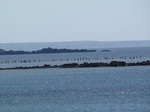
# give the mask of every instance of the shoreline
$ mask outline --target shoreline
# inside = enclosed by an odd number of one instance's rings
[[[85,62],[81,64],[76,63],[72,63],[60,65],[55,65],[53,66],[46,64],[42,66],[36,66],[24,67],[20,67],[4,68],[0,68],[0,70],[13,70],[28,69],[34,69],[49,68],[78,68],[93,67],[118,67],[133,66],[141,66],[150,65],[150,60],[145,60],[147,61],[137,62],[127,63],[123,61],[112,61],[109,63],[98,62],[100,63],[96,62],[98,63],[91,63]]]

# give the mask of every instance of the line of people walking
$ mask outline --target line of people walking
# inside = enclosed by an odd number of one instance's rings
[[[66,61],[71,61],[72,63],[72,61],[76,62],[77,60],[77,62],[82,61],[95,61],[102,60],[100,61],[105,60],[128,60],[126,59],[130,60],[135,59],[140,59],[143,57],[141,56],[122,56],[118,58],[111,57],[107,57],[99,58],[100,57],[92,58],[80,58],[68,59],[70,58],[62,59],[50,59],[49,62],[57,62],[55,61],[59,62]],[[36,63],[45,62],[45,61],[40,59],[36,59],[32,60],[30,59],[28,60],[23,60],[17,61],[19,60],[7,61],[1,61],[0,64],[9,64],[12,63],[10,64],[17,63]]]

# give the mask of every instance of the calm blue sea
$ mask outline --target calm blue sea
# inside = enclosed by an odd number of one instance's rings
[[[150,66],[138,66],[136,67],[110,67],[88,68],[62,68],[64,69],[58,68],[42,69],[26,70],[8,70],[0,71],[0,112],[150,112]]]
[[[0,112],[150,112],[150,66],[134,66],[132,67],[109,67],[87,68],[57,68],[41,69],[19,70],[0,70]],[[69,63],[76,62],[74,63],[93,62],[109,62],[115,60],[130,62],[134,62],[141,61],[150,60],[150,47],[146,47],[144,48],[121,48],[111,49],[110,48],[111,52],[101,52],[102,49],[98,49],[97,52],[89,53],[72,53],[50,54],[23,55],[6,55],[0,56],[0,68],[22,66],[31,66],[47,64],[53,65],[57,65],[65,63]]]
[[[137,62],[143,61],[150,60],[150,47],[138,47],[134,48],[109,48],[107,49],[112,51],[108,52],[101,52],[101,50],[106,50],[104,49],[97,49],[97,51],[95,52],[77,53],[69,53],[43,54],[39,54],[15,55],[0,55],[0,68],[24,66],[35,66],[39,65],[41,66],[45,64],[56,65],[58,65],[66,63],[74,63],[93,62],[108,62],[108,63],[115,60],[116,61],[135,62],[139,61]]]

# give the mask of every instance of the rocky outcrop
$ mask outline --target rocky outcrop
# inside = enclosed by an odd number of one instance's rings
[[[0,68],[0,70],[7,70],[22,69],[30,69],[45,68],[75,68],[90,67],[116,67],[131,66],[139,66],[150,65],[150,61],[148,60],[146,61],[139,62],[133,63],[128,63],[121,61],[112,61],[109,63],[101,63],[103,62],[97,63],[89,63],[85,62],[81,64],[75,63],[65,64],[61,65],[57,65],[53,66],[46,64],[42,66],[38,66],[26,67],[22,67],[8,68]]]
[[[120,61],[112,61],[110,64],[110,66],[126,66],[126,62]]]

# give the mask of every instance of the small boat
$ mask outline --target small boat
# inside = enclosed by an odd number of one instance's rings
[[[111,52],[111,50],[101,50],[101,52]]]

